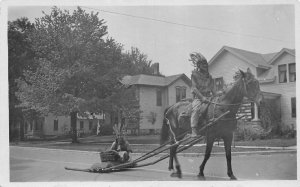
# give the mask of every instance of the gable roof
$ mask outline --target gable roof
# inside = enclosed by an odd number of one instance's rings
[[[184,74],[180,74],[171,76],[163,77],[164,76],[149,75],[139,74],[141,75],[129,76],[124,76],[122,80],[121,79],[121,83],[127,86],[134,85],[140,85],[155,86],[159,86],[163,87],[168,86],[172,84],[176,81],[181,78],[184,81],[189,85],[191,85],[191,80]]]
[[[283,48],[282,50],[275,55],[274,56],[271,60],[270,58],[269,64],[273,64],[275,61],[275,60],[279,58],[282,54],[287,53],[293,56],[295,56],[295,49],[293,49]]]
[[[216,60],[219,55],[226,51],[231,53],[245,61],[250,64],[256,67],[267,69],[270,69],[271,67],[267,62],[266,58],[267,59],[268,59],[273,56],[271,55],[273,54],[266,54],[264,55],[257,53],[244,50],[226,46],[223,46],[209,62],[209,66],[210,65]]]
[[[271,67],[273,66],[272,63],[282,55],[282,54],[287,53],[292,55],[295,56],[295,49],[293,49],[283,48],[281,51],[273,53],[263,54],[248,51],[231,47],[225,46],[223,46],[213,57],[209,62],[209,66],[210,65],[215,62],[215,61],[222,53],[226,51],[234,55],[248,63],[256,67],[261,68],[266,70],[265,72],[258,76],[260,82],[263,83],[267,83],[274,82],[276,78],[274,71]]]

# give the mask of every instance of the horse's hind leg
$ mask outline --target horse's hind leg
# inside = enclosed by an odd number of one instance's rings
[[[214,137],[208,136],[207,137],[206,151],[205,154],[204,159],[200,167],[200,171],[198,175],[199,178],[204,178],[204,171],[205,165],[208,160],[210,157],[214,141]]]
[[[226,154],[227,166],[227,174],[230,178],[232,180],[237,180],[237,179],[234,175],[232,170],[231,159],[231,148],[233,136],[233,133],[231,133],[227,136],[223,137],[225,150]]]
[[[172,173],[171,175],[172,177],[176,177],[180,178],[182,177],[182,173],[180,165],[178,160],[176,151],[178,147],[179,146],[174,146],[176,147],[171,148],[172,154],[174,158],[175,162],[176,172]]]

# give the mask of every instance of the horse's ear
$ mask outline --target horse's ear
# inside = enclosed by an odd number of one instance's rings
[[[251,69],[249,68],[247,68],[247,73],[251,73],[252,75]]]
[[[241,70],[239,69],[240,72],[243,79],[245,77],[245,73]]]

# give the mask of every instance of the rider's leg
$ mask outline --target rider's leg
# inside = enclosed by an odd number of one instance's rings
[[[201,114],[201,109],[200,111],[201,105],[201,101],[198,99],[194,99],[193,103],[192,101],[192,105],[191,122],[191,126],[192,132],[191,136],[193,137],[198,135],[197,129],[198,125],[199,118]]]

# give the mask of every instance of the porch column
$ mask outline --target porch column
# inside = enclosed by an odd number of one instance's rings
[[[258,117],[258,108],[256,103],[254,103],[254,119],[253,117],[252,121],[260,121],[260,119]]]

